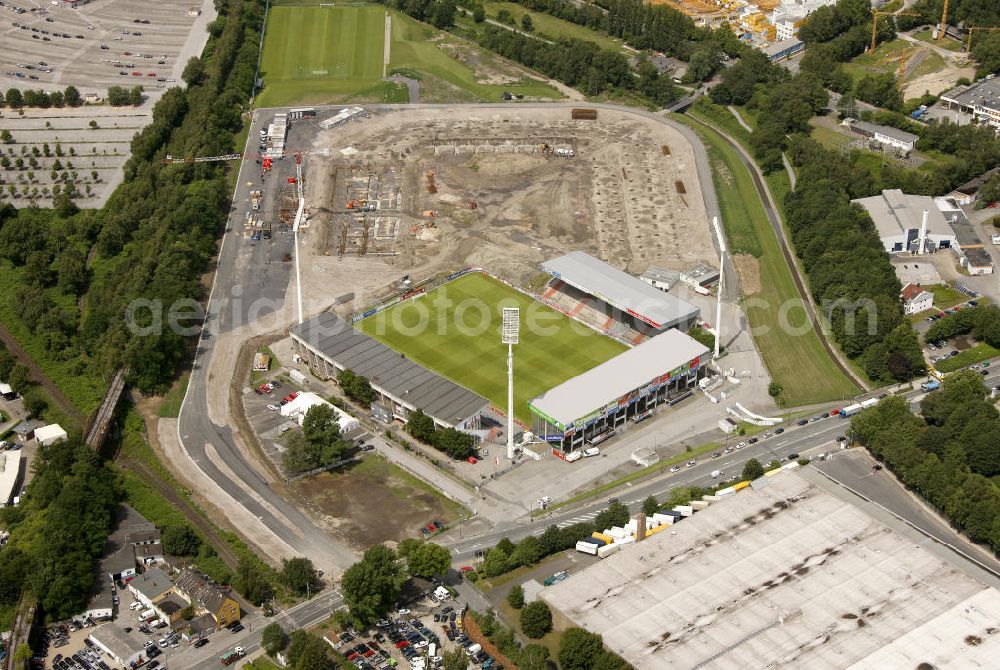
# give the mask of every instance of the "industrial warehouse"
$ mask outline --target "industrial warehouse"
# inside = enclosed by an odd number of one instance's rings
[[[686,396],[706,372],[711,353],[705,346],[684,333],[671,329],[555,387],[528,403],[533,416],[533,431],[537,436],[559,447],[553,451],[568,455],[586,444],[596,444],[609,438],[629,420],[639,421],[650,416],[654,408],[664,403],[672,403]]]
[[[1000,644],[996,626],[1000,618],[1000,591],[967,575],[956,560],[895,530],[794,470],[758,479],[740,493],[714,503],[683,522],[620,551],[538,594],[552,608],[556,627],[580,626],[602,636],[605,644],[638,670],[699,667],[888,668],[995,667]]]

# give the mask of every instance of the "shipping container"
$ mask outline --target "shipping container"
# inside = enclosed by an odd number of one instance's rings
[[[630,536],[630,537],[623,538],[617,541],[616,544],[621,545],[629,544],[637,542],[635,538]]]
[[[694,510],[691,506],[687,505],[678,505],[673,508],[673,511],[679,512],[682,516],[687,517],[693,515]]]
[[[614,553],[615,553],[621,549],[620,545],[611,544],[599,548],[597,554],[599,558],[604,558]]]
[[[708,507],[710,503],[703,501],[691,501],[690,505],[695,511],[699,511],[704,509]]]
[[[713,495],[704,495],[702,498],[703,501],[711,503],[712,502],[716,502],[718,501],[718,497]]]
[[[628,532],[623,528],[615,526],[605,532],[616,538],[620,538],[628,536]]]
[[[736,493],[734,487],[727,487],[716,492],[716,495],[720,497],[725,497]]]
[[[611,544],[614,542],[614,538],[612,536],[597,532],[594,532],[592,535],[593,538],[599,539],[603,541],[607,544]]]
[[[603,540],[592,537],[582,539],[581,541],[596,545],[597,546],[603,546],[607,543]]]
[[[576,550],[583,553],[596,556],[598,549],[597,545],[588,542],[582,541],[576,542]]]
[[[662,525],[672,525],[674,522],[674,517],[670,515],[660,513],[656,513],[652,516]]]
[[[750,481],[742,481],[734,485],[734,490],[738,492],[750,486]]]

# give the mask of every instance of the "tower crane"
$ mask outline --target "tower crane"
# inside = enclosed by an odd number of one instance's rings
[[[949,0],[944,0],[943,7],[942,15],[939,28],[937,35],[935,39],[939,40],[946,31]]]
[[[971,48],[973,37],[974,31],[988,32],[992,32],[1000,30],[1000,26],[994,27],[983,27],[976,26],[968,28],[968,38],[966,46],[966,51],[971,54]]]
[[[915,12],[886,12],[872,11],[873,23],[871,41],[870,50],[874,50],[876,46],[877,27],[880,16],[920,16],[920,14]]]

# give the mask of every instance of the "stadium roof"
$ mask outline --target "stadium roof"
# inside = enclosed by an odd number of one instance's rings
[[[768,486],[748,489],[713,504],[674,527],[592,565],[564,581],[541,591],[540,597],[579,625],[602,636],[606,645],[639,670],[658,668],[848,668],[995,667],[1000,648],[1000,635],[988,633],[1000,619],[1000,592],[966,575],[955,564],[887,526],[796,472],[784,472],[767,480]]]
[[[564,426],[568,425],[598,410],[621,397],[652,382],[655,378],[684,366],[696,358],[709,355],[709,350],[696,340],[682,332],[673,329],[668,330],[625,352],[549,390],[531,401],[528,406],[537,413]]]
[[[447,425],[455,425],[475,415],[490,404],[487,399],[429,370],[370,336],[359,331],[331,312],[325,312],[291,328],[291,334],[312,349],[337,365],[368,378],[373,387],[403,403],[420,409],[426,414]]]
[[[635,277],[617,269],[582,251],[575,251],[558,258],[543,262],[541,266],[544,271],[581,290],[595,296],[612,306],[628,313],[659,329],[672,327],[697,318],[699,311],[697,307],[657,289]]]

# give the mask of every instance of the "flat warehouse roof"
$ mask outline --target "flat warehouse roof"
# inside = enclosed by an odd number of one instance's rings
[[[851,201],[864,207],[871,217],[881,238],[891,237],[902,235],[911,230],[920,231],[924,209],[928,212],[928,234],[949,237],[953,237],[955,233],[949,225],[945,216],[936,205],[933,197],[927,196],[904,194],[900,189],[883,190],[880,195],[856,199]]]
[[[544,271],[579,289],[595,296],[611,305],[645,321],[658,328],[667,328],[698,317],[699,311],[697,307],[648,285],[641,280],[581,251],[575,251],[555,259],[543,262],[541,266]]]
[[[966,575],[960,568],[874,518],[849,501],[823,489],[796,472],[786,471],[768,479],[766,487],[752,487],[719,501],[670,529],[631,546],[540,592],[539,597],[582,627],[603,636],[604,643],[638,670],[669,668],[845,668],[996,667],[1000,635],[987,633],[1000,619],[1000,591]]]
[[[596,411],[626,394],[648,384],[656,378],[690,362],[695,359],[709,355],[709,349],[681,331],[670,329],[629,350],[549,390],[531,401],[528,407],[546,418],[554,420],[565,426]]]
[[[325,312],[291,328],[291,334],[325,357],[341,366],[367,378],[373,386],[382,389],[385,393],[420,409],[433,418],[450,425],[466,420],[490,404],[488,400],[450,380],[429,370],[370,336],[361,332],[331,312]]]

